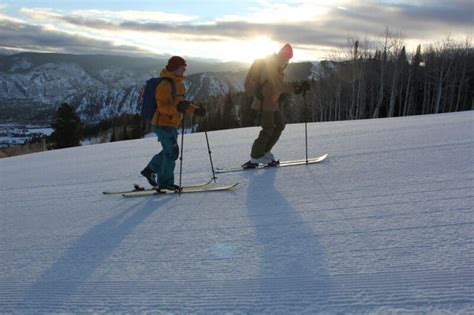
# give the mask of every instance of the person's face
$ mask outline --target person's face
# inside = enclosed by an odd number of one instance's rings
[[[186,67],[184,66],[180,66],[176,71],[175,69],[175,74],[179,76],[183,76],[185,71],[186,71]]]

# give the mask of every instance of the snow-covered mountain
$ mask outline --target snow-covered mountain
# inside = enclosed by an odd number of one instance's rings
[[[192,100],[204,100],[210,96],[224,95],[230,92],[239,92],[244,90],[244,82],[246,74],[246,71],[241,71],[239,72],[201,73],[188,76],[186,81],[187,97]]]
[[[52,114],[59,104],[66,102],[76,108],[82,120],[88,122],[101,120],[110,116],[125,113],[138,113],[137,99],[144,82],[151,77],[158,76],[161,69],[166,63],[166,58],[156,59],[137,58],[114,56],[97,56],[25,53],[9,56],[0,56],[0,121],[31,122],[49,121]],[[231,91],[242,91],[247,65],[238,63],[212,63],[195,60],[190,60],[186,83],[189,99],[204,100],[210,96],[222,95]],[[309,76],[311,67],[310,63],[293,64],[288,70],[288,80],[302,79]]]
[[[127,199],[117,196],[103,196],[101,191],[128,189],[134,183],[146,184],[139,172],[160,147],[154,138],[86,146],[0,159],[0,309],[2,313],[36,314],[56,313],[274,314],[474,314],[474,214],[473,210],[474,146],[472,135],[474,116],[472,111],[427,116],[308,124],[308,146],[310,156],[329,153],[329,158],[321,164],[221,174],[217,184],[240,182],[240,189],[230,192],[165,195]],[[247,160],[251,145],[259,130],[254,128],[208,132],[214,165],[218,167],[233,166]],[[204,133],[186,135],[184,143],[183,184],[205,182],[212,176]],[[279,159],[304,158],[304,124],[287,125],[273,152]]]

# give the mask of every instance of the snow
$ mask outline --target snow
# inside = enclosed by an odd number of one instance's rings
[[[11,66],[9,71],[11,72],[15,72],[19,70],[27,70],[34,66],[33,65],[29,60],[21,58],[20,60],[19,60]]]
[[[7,147],[11,145],[22,144],[30,140],[35,136],[40,136],[44,135],[48,136],[52,134],[53,130],[52,128],[39,126],[26,125],[6,124],[0,124],[0,148]]]
[[[218,175],[219,184],[239,182],[242,188],[231,192],[201,193],[126,199],[119,196],[103,196],[102,190],[123,190],[135,182],[146,184],[138,173],[160,147],[155,138],[94,145],[0,159],[0,219],[0,310],[7,313],[128,313],[269,314],[362,313],[379,314],[474,314],[473,146],[474,116],[472,112],[386,119],[308,124],[310,157],[329,152],[329,159],[319,164]],[[208,132],[215,167],[230,167],[245,161],[258,128]],[[184,141],[183,184],[199,183],[212,177],[204,133],[186,134]],[[304,158],[304,124],[287,126],[273,153],[282,159]]]

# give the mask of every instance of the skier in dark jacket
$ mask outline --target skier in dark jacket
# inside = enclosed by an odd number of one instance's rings
[[[246,167],[254,167],[259,164],[276,164],[277,162],[271,151],[273,147],[276,143],[285,127],[286,123],[282,113],[280,109],[278,101],[282,93],[288,92],[298,94],[309,89],[309,84],[305,81],[300,85],[297,86],[284,83],[283,79],[284,73],[289,61],[293,56],[293,50],[290,44],[285,44],[278,53],[270,56],[265,59],[262,68],[258,83],[249,82],[249,79],[245,81],[246,89],[253,83],[259,85],[257,88],[258,92],[253,100],[252,109],[259,111],[260,117],[260,125],[262,129],[253,144],[250,156],[252,158],[241,166]]]

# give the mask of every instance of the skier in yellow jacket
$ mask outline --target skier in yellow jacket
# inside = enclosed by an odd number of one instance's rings
[[[204,116],[206,112],[203,106],[194,104],[185,99],[184,73],[187,66],[186,62],[182,57],[174,56],[169,59],[166,69],[161,70],[160,77],[170,78],[174,82],[176,93],[174,96],[172,86],[168,80],[164,80],[156,87],[155,96],[157,107],[151,122],[155,128],[154,130],[162,146],[162,151],[155,155],[141,173],[145,177],[151,185],[166,189],[177,190],[181,188],[174,183],[174,176],[175,162],[179,156],[179,147],[177,141],[177,128],[181,125],[184,112],[192,112],[196,115],[200,116]]]

